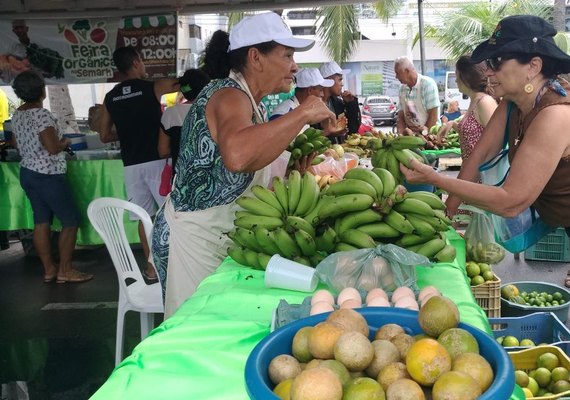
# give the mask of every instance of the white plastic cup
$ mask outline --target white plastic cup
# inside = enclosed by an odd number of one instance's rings
[[[318,279],[315,273],[315,269],[285,258],[275,253],[270,259],[265,271],[265,286],[284,289],[307,292],[313,292],[316,288],[318,283]]]

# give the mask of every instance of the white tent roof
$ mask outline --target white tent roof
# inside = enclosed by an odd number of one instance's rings
[[[177,11],[188,14],[254,10],[264,10],[290,8],[302,8],[326,5],[355,4],[362,2],[357,0],[208,0],[62,0],[0,0],[0,19],[6,19],[23,18],[27,19],[95,17],[116,16],[147,15],[151,14]]]

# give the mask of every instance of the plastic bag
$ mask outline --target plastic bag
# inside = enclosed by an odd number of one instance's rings
[[[406,286],[412,289],[416,294],[419,290],[417,286],[415,266],[431,266],[430,259],[392,244],[384,244],[374,248],[332,253],[317,265],[316,272],[318,278],[330,288],[338,292],[347,287],[353,287],[360,290],[369,291],[375,288],[381,288],[387,292],[393,292],[397,287]]]
[[[347,171],[353,167],[357,165],[357,159],[354,161],[353,156],[349,156],[345,157],[335,160],[333,157],[327,156],[322,162],[309,168],[309,172],[310,172],[314,175],[324,176],[327,175],[331,175],[337,179],[342,179]]]
[[[493,222],[487,212],[475,207],[461,204],[460,209],[471,211],[473,215],[464,235],[466,243],[466,256],[468,261],[474,261],[480,263],[496,264],[504,258],[505,254],[504,249],[499,245],[495,241]]]
[[[291,154],[289,151],[285,150],[269,165],[271,170],[268,188],[272,190],[272,184],[273,178],[277,176],[284,177],[286,173],[287,167]]]
[[[161,196],[165,196],[169,194],[172,188],[173,166],[169,164],[169,159],[167,159],[161,173],[161,179],[159,187],[159,193]]]

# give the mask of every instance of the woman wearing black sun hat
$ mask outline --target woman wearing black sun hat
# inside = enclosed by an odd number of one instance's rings
[[[437,174],[433,169],[417,162],[412,162],[411,169],[401,167],[408,181],[412,183],[432,183],[451,194],[447,201],[448,215],[455,215],[459,204],[463,201],[504,217],[515,217],[530,206],[534,207],[543,221],[554,227],[564,227],[570,236],[570,84],[559,75],[570,71],[570,56],[558,48],[554,41],[555,30],[552,25],[540,17],[528,15],[514,15],[501,20],[490,38],[477,46],[471,57],[473,63],[486,62],[488,84],[493,88],[495,96],[502,99],[470,158],[464,163],[457,179]],[[511,108],[508,136],[510,169],[507,179],[500,187],[476,183],[479,177],[478,167],[498,153],[503,146],[509,108]],[[570,275],[566,280],[565,285],[570,287]]]

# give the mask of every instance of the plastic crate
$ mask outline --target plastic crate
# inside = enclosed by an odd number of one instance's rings
[[[494,280],[486,281],[485,283],[475,286],[471,286],[471,290],[477,303],[485,312],[488,318],[497,318],[501,316],[501,299],[500,295],[501,281],[499,277],[494,273]]]
[[[531,306],[514,303],[503,298],[501,298],[502,308],[502,316],[508,317],[511,316],[521,316],[539,312],[553,312],[564,324],[568,319],[568,311],[570,307],[570,291],[563,287],[549,283],[543,282],[518,281],[516,282],[509,282],[518,288],[520,292],[526,292],[528,293],[533,291],[542,292],[553,293],[557,291],[561,293],[565,302],[564,304],[558,306],[546,307]]]
[[[560,361],[560,365],[570,370],[570,359],[558,346],[539,346],[524,350],[508,353],[512,361],[515,370],[522,370],[528,373],[531,370],[537,368],[537,358],[541,355],[548,352],[556,354]],[[556,399],[570,395],[570,390],[550,396],[536,397],[526,398],[531,399],[551,400]]]
[[[570,241],[566,233],[564,228],[557,228],[555,231],[545,236],[537,243],[524,252],[525,260],[537,260],[559,262],[570,262]]]
[[[525,339],[530,339],[537,345],[543,343],[552,344],[556,342],[570,341],[570,331],[554,313],[548,312],[538,312],[526,316],[518,317],[489,318],[489,323],[494,326],[493,333],[495,338],[503,336],[514,336],[520,340]],[[527,348],[523,346],[521,347],[506,347],[507,351],[521,350]]]

